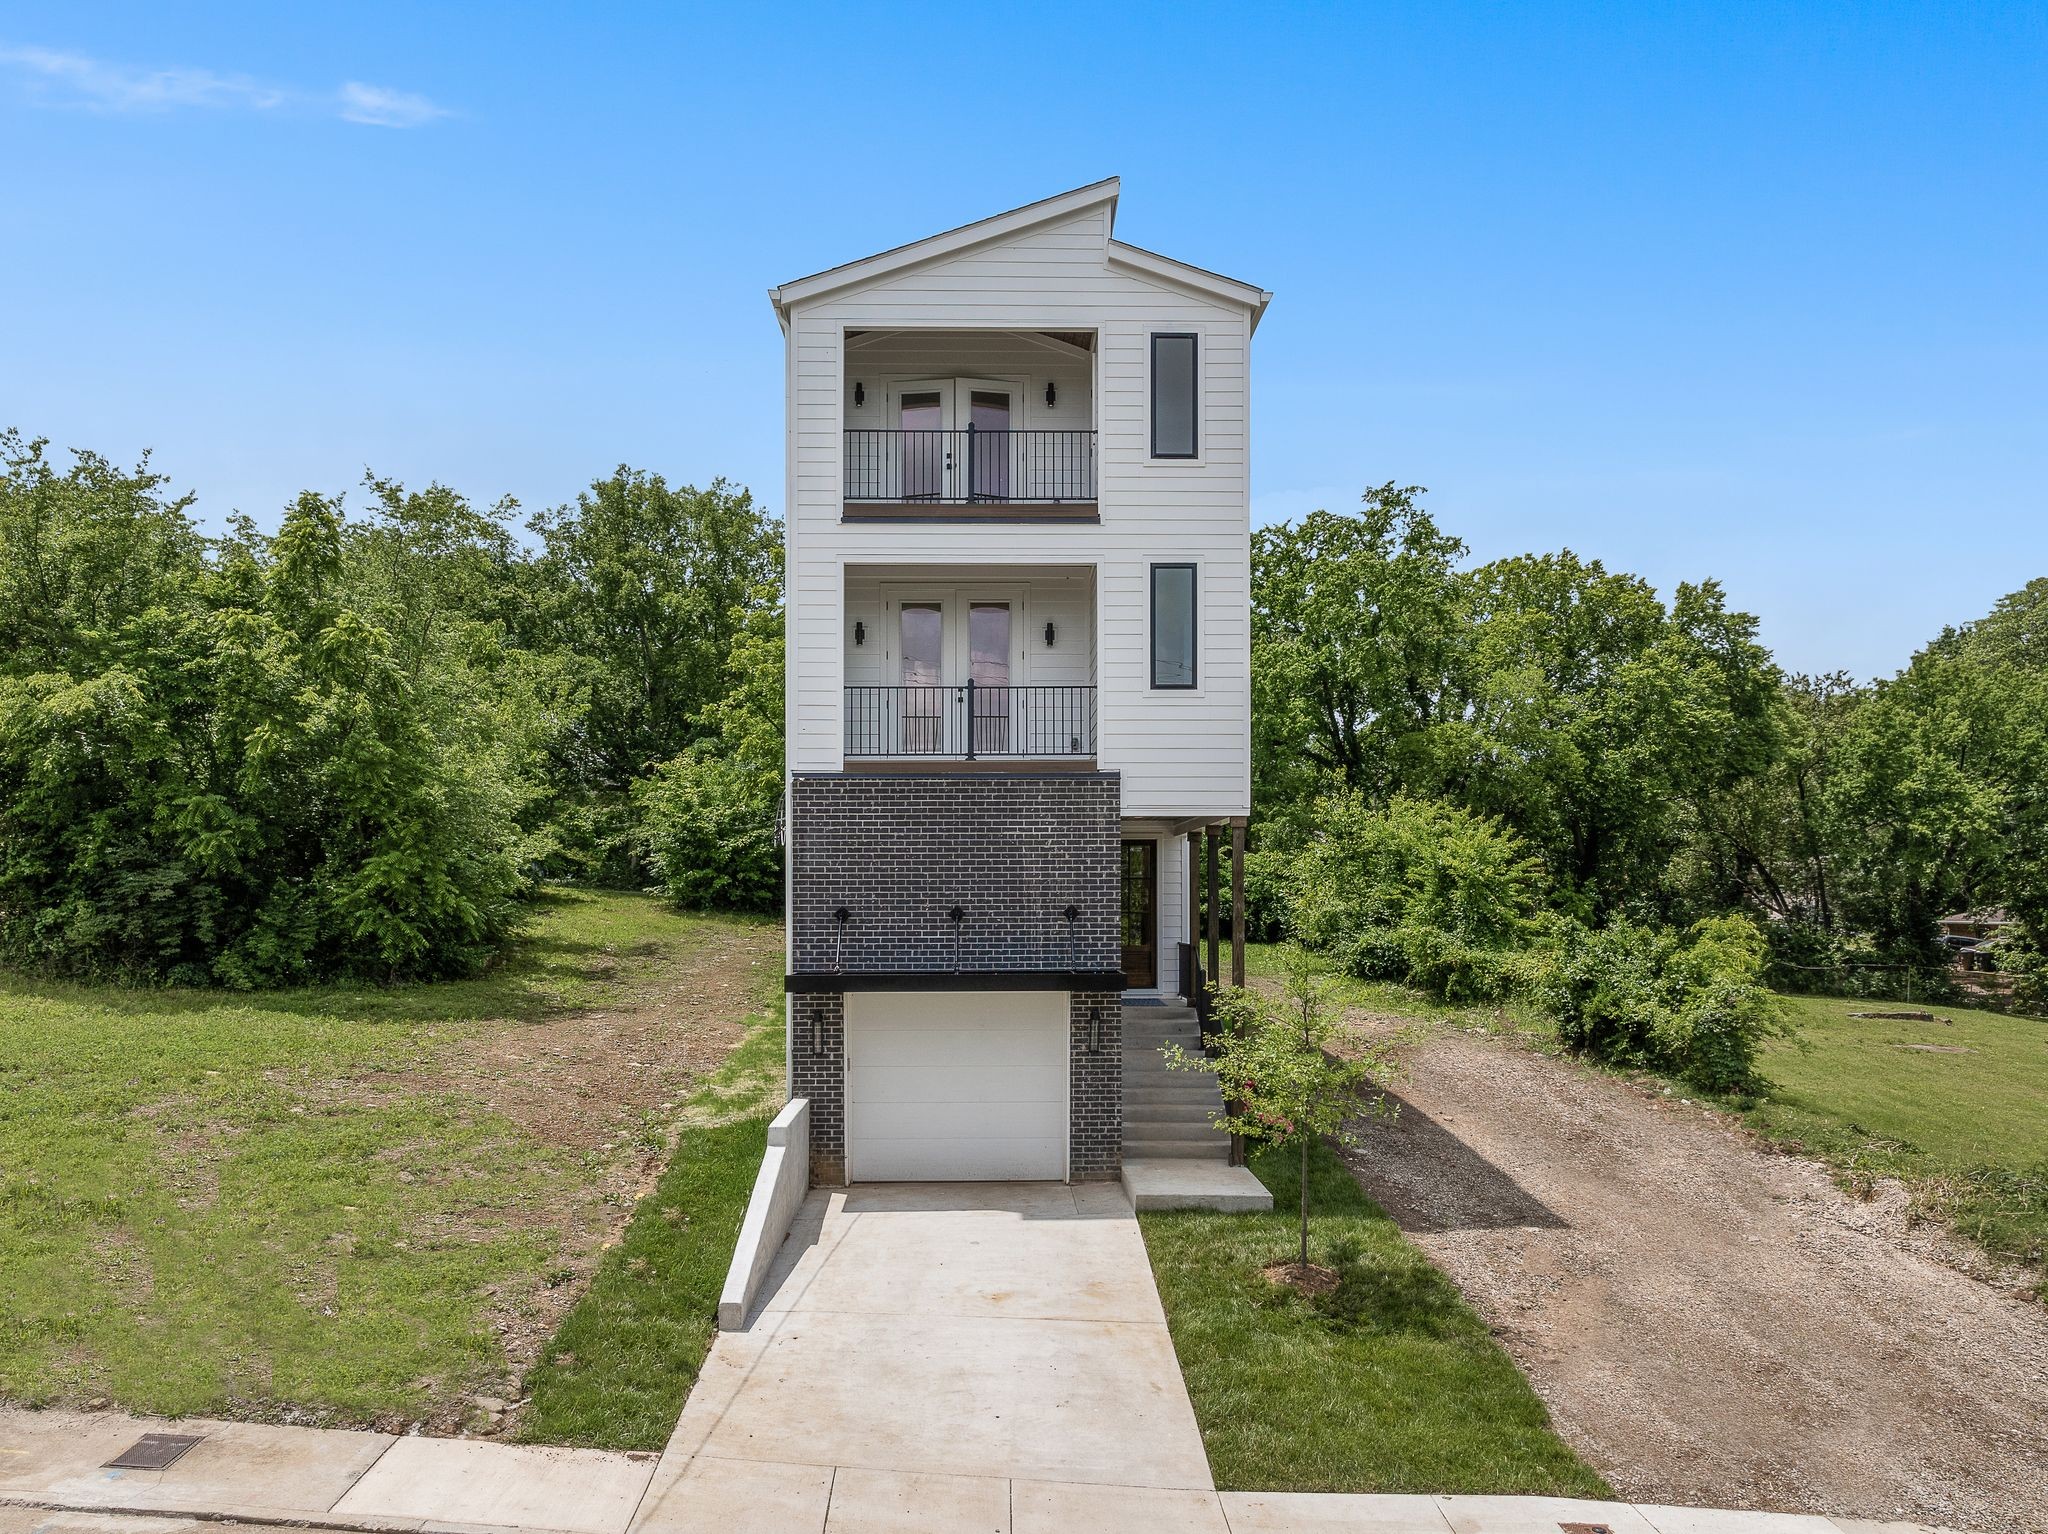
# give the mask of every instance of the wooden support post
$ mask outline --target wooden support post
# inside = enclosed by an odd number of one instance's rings
[[[1232,956],[1231,969],[1233,986],[1243,988],[1246,982],[1245,937],[1246,911],[1245,875],[1246,827],[1241,821],[1231,826],[1232,898],[1231,935]]]
[[[1220,950],[1219,857],[1222,827],[1213,824],[1205,828],[1206,887],[1207,907],[1207,974],[1212,985],[1221,986]]]

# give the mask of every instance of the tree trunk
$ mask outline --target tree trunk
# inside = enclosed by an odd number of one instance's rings
[[[1302,1139],[1299,1193],[1300,1217],[1300,1250],[1299,1261],[1304,1273],[1309,1261],[1308,1251],[1309,1207],[1308,1183],[1309,1163],[1309,1137],[1305,1135]]]

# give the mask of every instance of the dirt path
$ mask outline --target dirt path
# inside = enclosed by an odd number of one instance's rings
[[[1997,1533],[2048,1530],[2048,1311],[1940,1261],[1940,1236],[1907,1228],[1896,1196],[1853,1202],[1813,1163],[1766,1154],[1720,1116],[1494,1039],[1444,1028],[1432,1033],[1411,1053],[1397,1120],[1366,1123],[1353,1163],[1362,1183],[1479,1307],[1550,1407],[1563,1433],[1626,1499],[1914,1519]]]

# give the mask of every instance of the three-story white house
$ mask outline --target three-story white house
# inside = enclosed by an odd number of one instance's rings
[[[1113,1178],[1125,1157],[1125,1019],[1216,974],[1217,863],[1240,863],[1249,798],[1249,347],[1269,293],[1114,238],[1118,183],[1110,179],[785,284],[770,294],[786,338],[787,806],[790,1090],[810,1100],[814,1180]],[[1208,880],[1209,959],[1200,964],[1197,893]],[[1230,928],[1240,976],[1242,921]],[[1181,1138],[1221,1138],[1198,1122]]]

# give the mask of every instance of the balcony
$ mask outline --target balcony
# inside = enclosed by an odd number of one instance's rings
[[[960,430],[849,429],[844,432],[844,497],[847,515],[874,514],[875,507],[907,512],[919,508],[1037,508],[1057,514],[1062,507],[1072,515],[1092,516],[1096,509],[1096,432],[1077,429],[1024,430],[979,428],[971,424]]]
[[[1097,339],[1093,331],[961,329],[850,329],[845,336],[841,385],[842,519],[849,521],[1076,521],[1096,518],[1098,482],[1095,383]]]
[[[849,685],[844,688],[845,759],[948,760],[966,762],[1094,758],[1096,734],[1096,688],[1092,685],[987,685],[969,681],[956,685]]]

